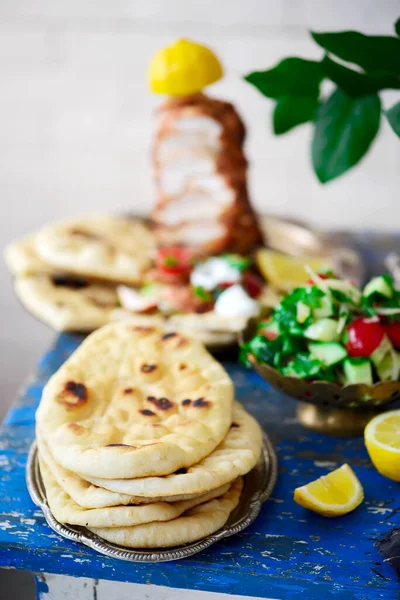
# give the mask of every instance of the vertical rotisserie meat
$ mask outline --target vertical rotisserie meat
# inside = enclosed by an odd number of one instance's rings
[[[262,236],[254,213],[249,201],[247,189],[247,163],[243,150],[245,131],[243,124],[233,105],[199,94],[191,97],[169,99],[159,108],[153,154],[154,174],[157,193],[157,202],[153,214],[156,233],[162,245],[180,244],[192,247],[196,253],[203,255],[216,254],[226,251],[247,253],[262,242]]]

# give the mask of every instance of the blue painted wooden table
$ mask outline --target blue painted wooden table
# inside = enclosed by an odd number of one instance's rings
[[[234,597],[247,596],[284,599],[297,598],[303,593],[306,599],[387,600],[397,598],[399,589],[392,570],[383,560],[374,546],[374,541],[391,528],[400,526],[400,485],[385,479],[375,471],[368,458],[362,439],[333,439],[309,432],[297,424],[295,416],[295,402],[275,392],[255,374],[230,361],[224,362],[236,385],[237,397],[257,418],[276,444],[280,468],[278,482],[271,498],[265,505],[260,516],[249,529],[210,548],[197,556],[178,562],[155,564],[134,564],[105,557],[85,547],[61,538],[49,529],[41,513],[30,500],[25,484],[25,467],[28,451],[34,436],[34,414],[40,399],[42,388],[49,377],[79,344],[82,337],[63,334],[41,361],[35,376],[9,412],[0,431],[0,567],[11,567],[32,571],[123,582],[130,582],[229,594]],[[359,477],[365,489],[365,502],[352,514],[336,519],[327,519],[309,512],[293,503],[293,489],[348,461]],[[38,580],[42,593],[46,592],[46,584]]]

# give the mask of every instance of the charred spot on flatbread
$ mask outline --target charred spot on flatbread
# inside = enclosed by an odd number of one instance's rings
[[[237,423],[233,422],[231,425],[231,428],[238,428],[241,426]]]
[[[134,448],[134,446],[131,446],[127,444],[119,443],[115,443],[113,444],[109,444],[105,446],[109,448],[112,447],[121,447],[130,448]]]
[[[170,410],[174,405],[174,403],[165,397],[157,398],[153,396],[147,396],[147,401],[151,403],[159,409],[165,411]]]
[[[68,429],[72,431],[75,435],[81,435],[85,433],[86,429],[81,425],[77,423],[73,422],[72,422],[67,425]]]
[[[134,390],[133,387],[128,387],[123,390],[123,394],[127,395],[133,393]]]
[[[138,411],[145,416],[155,416],[155,413],[149,409],[142,409]]]
[[[161,338],[162,341],[165,341],[172,338],[177,336],[178,334],[175,332],[171,332],[162,335]]]
[[[191,404],[192,400],[191,402],[191,399],[185,399],[180,403],[184,406],[187,406]]]
[[[65,405],[68,408],[76,408],[80,407],[87,402],[88,396],[88,391],[85,385],[82,383],[74,381],[67,381],[64,385],[64,387],[60,394],[58,398],[58,402]]]
[[[158,367],[157,364],[151,364],[145,363],[141,366],[140,371],[143,373],[150,373],[154,372],[157,368]]]
[[[193,407],[200,408],[209,406],[211,404],[210,401],[206,400],[206,399],[202,397],[195,400],[192,405]]]
[[[58,287],[66,287],[72,289],[80,289],[88,287],[89,283],[84,277],[80,277],[68,275],[52,275],[51,278],[53,284]]]

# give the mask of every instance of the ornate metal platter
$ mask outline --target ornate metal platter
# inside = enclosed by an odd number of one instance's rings
[[[59,523],[52,514],[48,505],[39,467],[36,442],[32,444],[28,458],[26,469],[26,478],[28,490],[34,503],[40,507],[49,526],[57,533],[66,538],[82,543],[107,556],[133,562],[145,562],[154,563],[177,560],[191,556],[207,548],[219,540],[234,535],[249,526],[256,518],[260,512],[263,503],[269,498],[276,483],[278,469],[276,454],[268,437],[264,433],[263,448],[258,463],[245,477],[244,489],[239,504],[224,527],[215,533],[193,543],[169,549],[143,550],[131,549],[116,545],[103,540],[84,527],[72,526]]]

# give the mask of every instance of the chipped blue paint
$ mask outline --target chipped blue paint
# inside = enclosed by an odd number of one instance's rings
[[[37,575],[39,576],[35,576],[35,580],[36,590],[37,600],[45,600],[45,596],[50,593],[49,592],[49,587],[48,585],[41,575]]]
[[[295,417],[295,403],[269,388],[255,373],[246,371],[232,361],[224,362],[235,383],[237,397],[257,418],[275,442],[280,465],[279,478],[271,499],[264,507],[258,520],[244,532],[220,543],[194,557],[179,562],[154,565],[129,563],[101,556],[88,548],[62,538],[48,528],[41,513],[30,500],[25,484],[25,467],[28,450],[34,436],[34,414],[45,382],[79,344],[82,338],[72,335],[62,335],[40,362],[36,376],[9,412],[0,431],[0,566],[81,577],[163,585],[170,587],[284,599],[296,598],[302,594],[309,600],[390,600],[398,597],[398,585],[389,566],[384,563],[374,546],[374,541],[391,528],[400,526],[399,503],[400,485],[382,478],[372,467],[361,439],[340,440],[332,439],[306,431],[297,424]],[[325,519],[296,505],[292,498],[294,488],[345,462],[353,466],[365,489],[365,502],[353,513],[339,519]]]

